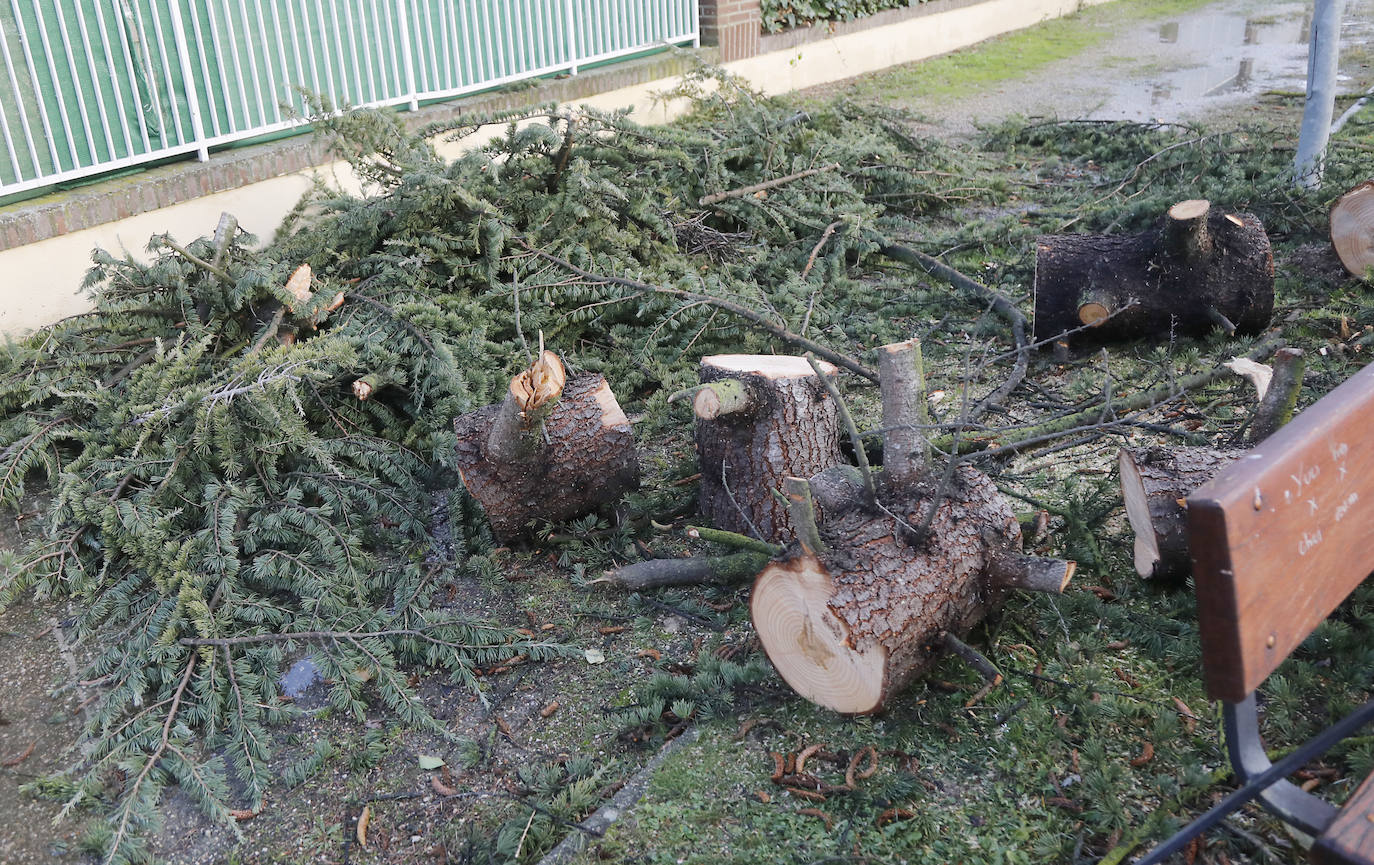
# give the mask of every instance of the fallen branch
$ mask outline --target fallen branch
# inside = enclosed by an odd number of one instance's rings
[[[753,578],[768,562],[769,556],[761,553],[745,551],[721,556],[699,556],[671,559],[654,559],[637,562],[606,573],[588,584],[606,584],[630,591],[685,585],[725,585],[743,582]]]
[[[740,198],[781,186],[794,181],[840,168],[839,163],[831,163],[822,167],[808,169],[748,186],[735,189],[711,194],[701,197],[698,202],[699,206],[710,206],[731,199]]]
[[[984,450],[1000,452],[1018,450],[1084,430],[1102,428],[1120,423],[1119,414],[1139,411],[1156,407],[1189,391],[1204,386],[1232,373],[1229,367],[1220,365],[1212,369],[1187,376],[1175,381],[1107,402],[1039,424],[1016,428],[966,433],[957,437],[948,434],[931,442],[940,451],[967,454]],[[1275,332],[1259,342],[1245,357],[1255,359],[1269,355],[1281,338]]]
[[[646,283],[632,279],[589,272],[566,260],[534,247],[522,239],[517,241],[522,247],[534,255],[592,282],[619,285],[641,291],[683,298],[719,308],[746,320],[785,342],[798,346],[876,383],[878,379],[877,373],[856,360],[772,322],[761,314],[740,304],[710,295]]]
[[[880,253],[890,258],[916,266],[987,305],[1010,325],[1015,346],[1015,363],[1012,371],[1005,382],[974,406],[966,420],[975,421],[985,413],[990,406],[1003,402],[1025,378],[1028,366],[1030,346],[1027,336],[1027,323],[1025,317],[1010,298],[995,289],[974,280],[932,257],[912,249],[880,239]]]

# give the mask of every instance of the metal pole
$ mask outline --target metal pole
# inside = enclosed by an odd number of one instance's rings
[[[206,137],[202,120],[197,87],[193,74],[185,33],[178,2],[174,0],[169,5],[175,43],[184,86],[186,93],[194,140],[199,145],[196,152],[199,161],[206,162],[209,158],[208,147],[204,144]],[[176,94],[170,94],[174,100]]]
[[[564,5],[565,28],[571,75],[578,75],[578,56],[576,36],[576,21],[573,0],[565,0]]]
[[[1341,20],[1346,0],[1316,0],[1312,22],[1306,100],[1294,168],[1296,185],[1300,188],[1310,189],[1320,185],[1326,148],[1329,138],[1336,90]]]
[[[406,7],[406,0],[397,0],[396,5],[401,44],[402,62],[409,99],[409,110],[413,112],[418,110],[418,103],[415,72],[411,44],[410,20]]]
[[[1137,865],[1158,865],[1185,848],[1190,841],[1247,803],[1259,797],[1268,786],[1303,767],[1306,763],[1322,754],[1364,725],[1374,720],[1374,701],[1369,701],[1350,714],[1274,764],[1270,768],[1247,780],[1242,787],[1231,793],[1193,822],[1138,861]]]

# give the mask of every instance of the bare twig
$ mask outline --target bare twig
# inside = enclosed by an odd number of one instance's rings
[[[876,383],[878,379],[877,373],[856,360],[776,324],[754,310],[737,303],[709,295],[663,286],[658,286],[632,279],[589,272],[568,261],[533,246],[522,239],[517,241],[521,246],[536,256],[564,268],[586,280],[599,283],[619,285],[637,290],[684,298],[717,307],[746,320],[784,341],[798,346]]]
[[[856,461],[862,475],[869,502],[876,502],[876,489],[871,469],[863,445],[863,441],[846,404],[833,381],[826,375],[813,355],[808,352],[806,359],[837,406],[842,421],[850,437],[854,448]]]
[[[1011,373],[1005,382],[975,405],[967,417],[967,421],[975,421],[983,415],[991,405],[1002,403],[1024,379],[1027,371],[1031,345],[1027,339],[1027,320],[1011,299],[999,291],[972,279],[932,257],[910,248],[882,240],[879,251],[887,257],[913,265],[984,302],[1011,327],[1015,350],[1015,362]]]
[[[727,191],[710,194],[699,198],[698,206],[710,206],[731,199],[740,198],[781,186],[794,181],[840,168],[839,162],[797,172],[752,185]]]

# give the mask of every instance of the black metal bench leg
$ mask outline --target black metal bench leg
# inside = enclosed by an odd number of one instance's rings
[[[1232,767],[1242,785],[1271,768],[1260,734],[1255,692],[1251,692],[1241,703],[1223,702],[1224,738]],[[1318,836],[1336,816],[1338,809],[1286,780],[1280,780],[1265,788],[1258,796],[1264,805],[1288,824],[1311,836]]]
[[[1240,787],[1138,861],[1137,865],[1157,865],[1185,848],[1188,842],[1218,823],[1250,801],[1263,797],[1265,804],[1281,815],[1293,825],[1314,836],[1320,835],[1338,814],[1337,809],[1289,784],[1290,793],[1278,795],[1279,803],[1276,807],[1270,788],[1368,723],[1374,722],[1374,700],[1369,701],[1275,763],[1269,764],[1259,734],[1254,693],[1238,704],[1223,703],[1226,738],[1234,770],[1244,779]]]

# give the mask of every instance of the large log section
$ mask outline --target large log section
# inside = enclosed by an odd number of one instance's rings
[[[503,541],[526,536],[534,521],[561,521],[590,512],[613,501],[638,484],[639,468],[630,424],[603,376],[596,374],[581,375],[567,382],[562,364],[554,353],[545,350],[532,366],[512,379],[506,399],[455,419],[457,461],[467,489],[484,507],[494,534]]]
[[[1135,535],[1134,562],[1137,573],[1144,579],[1178,580],[1187,576],[1191,569],[1185,498],[1244,452],[1238,449],[1224,450],[1207,447],[1120,448],[1118,459],[1121,487],[1129,523]],[[1250,443],[1260,443],[1291,418],[1303,380],[1304,361],[1301,349],[1283,348],[1275,354],[1271,380],[1265,382],[1250,428]]]
[[[922,448],[908,440],[886,462],[904,466],[898,473],[886,468],[878,477],[876,502],[856,472],[832,469],[812,479],[824,513],[824,524],[816,525],[811,480],[787,478],[783,486],[800,539],[758,575],[751,599],[752,622],[771,661],[790,686],[809,700],[843,713],[873,713],[942,654],[947,635],[961,636],[999,605],[1010,586],[1060,592],[1072,574],[1074,563],[1021,556],[1021,530],[1012,510],[988,477],[967,465],[937,476],[921,464]],[[910,353],[920,351],[915,340],[882,349],[908,358],[881,365],[884,377],[901,370],[905,381],[884,380],[883,401],[918,399],[925,385],[911,370],[920,366]],[[898,446],[902,436],[887,436],[884,447]]]
[[[1332,243],[1342,263],[1351,274],[1365,279],[1374,265],[1374,181],[1365,181],[1344,193],[1331,208],[1329,221]]]
[[[1252,215],[1228,213],[1200,199],[1176,203],[1153,229],[1137,235],[1044,235],[1037,240],[1033,336],[1036,342],[1052,342],[1063,333],[1080,328],[1069,340],[1077,344],[1136,339],[1203,335],[1218,325],[1229,332],[1255,334],[1265,329],[1272,315],[1274,270],[1270,244],[1261,222]]]
[[[794,538],[786,507],[777,501],[773,491],[779,489],[785,475],[808,476],[840,462],[838,410],[818,376],[803,357],[754,355],[718,355],[702,358],[699,373],[703,387],[696,391],[693,407],[696,416],[695,435],[701,471],[699,506],[702,514],[713,526],[775,542]],[[826,375],[835,375],[836,367],[823,361],[820,365]]]

